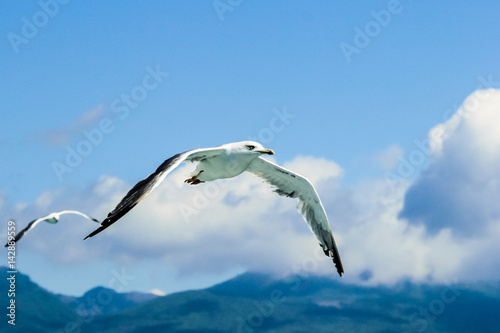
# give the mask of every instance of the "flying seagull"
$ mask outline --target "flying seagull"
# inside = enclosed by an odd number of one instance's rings
[[[96,219],[91,217],[81,212],[73,210],[65,210],[58,212],[54,212],[48,215],[34,220],[29,223],[24,229],[17,233],[15,237],[14,242],[18,242],[23,236],[27,232],[34,228],[40,222],[44,221],[48,223],[55,224],[59,221],[61,215],[66,214],[76,214],[84,217],[96,223],[101,223]],[[4,246],[7,247],[11,244],[11,240]]]
[[[325,255],[332,258],[340,277],[343,273],[343,267],[324,208],[316,191],[310,182],[304,177],[264,159],[260,156],[264,154],[274,155],[274,150],[264,148],[260,143],[249,141],[238,142],[226,144],[212,148],[205,148],[192,150],[177,154],[164,161],[155,172],[139,182],[133,187],[103,221],[100,227],[88,235],[85,239],[96,235],[117,221],[122,217],[157,187],[170,172],[183,162],[198,162],[197,167],[191,176],[184,181],[189,184],[195,185],[214,180],[235,177],[246,171],[254,174],[273,186],[276,193],[282,196],[298,199],[298,209],[319,241]]]

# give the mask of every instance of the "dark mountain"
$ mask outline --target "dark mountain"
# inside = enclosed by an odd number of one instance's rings
[[[362,287],[343,284],[337,280],[314,277],[294,276],[284,280],[276,280],[267,275],[247,273],[205,290],[181,292],[156,299],[111,315],[103,316],[82,327],[83,331],[110,332],[295,332],[465,332],[497,332],[500,321],[494,314],[500,312],[500,301],[498,285],[478,285],[473,288],[462,285],[418,285],[407,282],[390,287]]]
[[[108,314],[119,311],[156,298],[156,295],[133,292],[129,293],[118,293],[111,289],[100,287],[92,289],[80,297],[67,296],[54,294],[33,283],[29,277],[19,272],[15,276],[15,327],[9,324],[7,315],[10,298],[8,294],[10,281],[6,279],[10,276],[6,267],[0,267],[0,306],[4,310],[0,324],[0,332],[78,332],[77,328],[83,323],[87,323],[104,314]]]
[[[7,274],[7,267],[0,267],[0,308],[3,309],[0,324],[0,332],[45,332],[54,331],[65,327],[66,323],[76,320],[77,316],[74,311],[60,301],[58,296],[48,292],[31,281],[29,277],[18,272],[15,276],[15,326],[10,325],[7,321],[11,319],[6,316],[10,300],[8,294],[10,283],[7,279],[11,274]]]
[[[122,310],[144,302],[151,300],[159,296],[151,294],[135,292],[125,293],[119,293],[109,288],[101,287],[97,287],[90,290],[80,297],[75,297],[59,295],[59,299],[65,304],[69,306],[76,313],[93,310],[96,315],[108,314]]]
[[[203,290],[181,292],[161,297],[139,294],[143,299],[139,302],[130,294],[121,294],[105,288],[95,288],[79,298],[74,298],[51,294],[31,282],[28,277],[18,274],[18,284],[28,292],[19,298],[17,325],[17,332],[247,332],[401,332],[498,332],[500,305],[500,284],[450,285],[428,285],[405,282],[389,287],[363,287],[344,284],[339,279],[293,276],[286,279],[276,279],[264,274],[247,273],[225,282]],[[88,304],[88,299],[97,299],[100,309]],[[0,325],[1,332],[7,332],[5,320]],[[2,281],[1,285],[4,291],[7,285]]]

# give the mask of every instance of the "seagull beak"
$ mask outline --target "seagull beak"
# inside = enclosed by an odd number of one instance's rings
[[[273,155],[275,154],[273,150],[271,149],[265,149],[258,151],[263,154]]]

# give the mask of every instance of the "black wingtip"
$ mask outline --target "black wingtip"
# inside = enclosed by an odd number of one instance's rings
[[[17,243],[18,239],[13,239],[15,240],[12,240],[6,243],[4,247],[6,248],[12,245],[14,245],[9,243],[14,242],[14,244]]]
[[[337,269],[337,271],[340,277],[343,278],[344,276],[343,277],[344,273],[342,270]]]
[[[320,243],[319,245],[321,246],[326,256],[331,258],[338,273],[340,277],[343,277],[344,273],[344,271],[340,256],[337,249],[335,245],[334,246],[331,250],[325,247]]]
[[[341,262],[339,257],[332,256],[332,260],[340,277],[343,278],[344,272],[343,266]]]
[[[101,226],[95,230],[84,238],[83,240],[85,240],[92,237],[96,235],[108,227],[106,226]]]
[[[17,244],[18,240],[21,238],[24,233],[25,232],[22,232],[20,233],[13,239],[7,242],[4,247],[6,248],[12,245]],[[11,244],[12,241],[15,244]]]
[[[340,260],[340,257],[336,257],[334,256],[333,255],[332,260],[335,266],[340,277],[342,278],[344,274],[344,271],[343,266]]]

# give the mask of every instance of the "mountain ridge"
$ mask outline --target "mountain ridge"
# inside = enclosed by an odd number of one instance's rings
[[[246,273],[203,290],[191,290],[160,296],[137,293],[118,293],[112,289],[101,287],[93,288],[80,297],[53,294],[34,283],[27,275],[17,273],[17,283],[20,294],[16,296],[17,307],[16,328],[10,327],[5,320],[0,323],[1,332],[234,332],[330,332],[335,331],[354,332],[497,332],[500,322],[496,317],[500,310],[500,283],[487,283],[470,286],[457,284],[437,285],[415,284],[405,280],[393,286],[363,286],[346,284],[337,280],[314,276],[290,276],[279,280],[263,273]],[[5,291],[7,280],[1,279],[0,288]],[[2,304],[6,304],[6,294],[2,293]],[[0,269],[5,274],[6,268]]]

